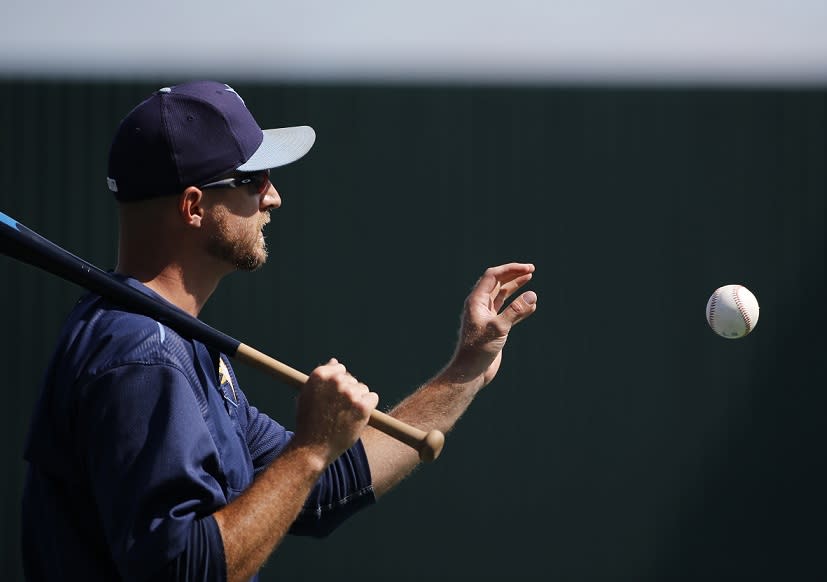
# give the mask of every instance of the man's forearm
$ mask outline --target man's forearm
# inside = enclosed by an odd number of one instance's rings
[[[447,368],[445,370],[405,399],[390,411],[390,415],[423,430],[437,429],[445,433],[449,432],[468,407],[484,384],[483,376],[468,378]],[[377,496],[381,496],[407,476],[416,466],[419,460],[417,452],[405,445],[368,426],[362,435],[362,439],[370,466],[374,489]]]
[[[241,496],[214,514],[223,542],[228,581],[233,582],[247,580],[257,572],[284,537],[301,510],[305,500],[328,464],[323,458],[303,448],[289,446],[256,480]]]

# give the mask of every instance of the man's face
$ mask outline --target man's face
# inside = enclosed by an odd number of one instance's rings
[[[260,193],[252,186],[232,188],[223,188],[205,192],[205,195],[213,199],[210,211],[212,227],[210,231],[206,249],[211,256],[228,263],[238,270],[251,271],[258,269],[265,263],[268,255],[265,239],[262,229],[270,220],[269,211],[280,206],[281,200],[273,185],[268,181]]]

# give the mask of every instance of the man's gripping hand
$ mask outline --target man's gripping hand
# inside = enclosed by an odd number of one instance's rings
[[[297,426],[294,437],[294,445],[306,447],[319,455],[325,464],[329,464],[355,443],[359,438],[378,402],[379,396],[348,373],[344,365],[332,358],[325,364],[314,369],[300,392],[297,413]]]

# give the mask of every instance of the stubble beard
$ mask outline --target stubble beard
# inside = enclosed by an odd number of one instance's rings
[[[256,229],[251,228],[249,224],[232,223],[228,220],[229,214],[219,213],[216,217],[216,231],[208,241],[207,252],[212,256],[233,265],[235,269],[243,271],[255,271],[265,264],[268,256],[268,252],[262,229],[269,221],[269,217],[266,213]]]

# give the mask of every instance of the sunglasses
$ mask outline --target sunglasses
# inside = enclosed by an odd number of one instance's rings
[[[201,185],[199,188],[203,190],[213,188],[239,188],[251,186],[257,195],[263,194],[267,189],[270,183],[270,170],[263,170],[261,171],[246,173],[230,178],[220,180]]]

